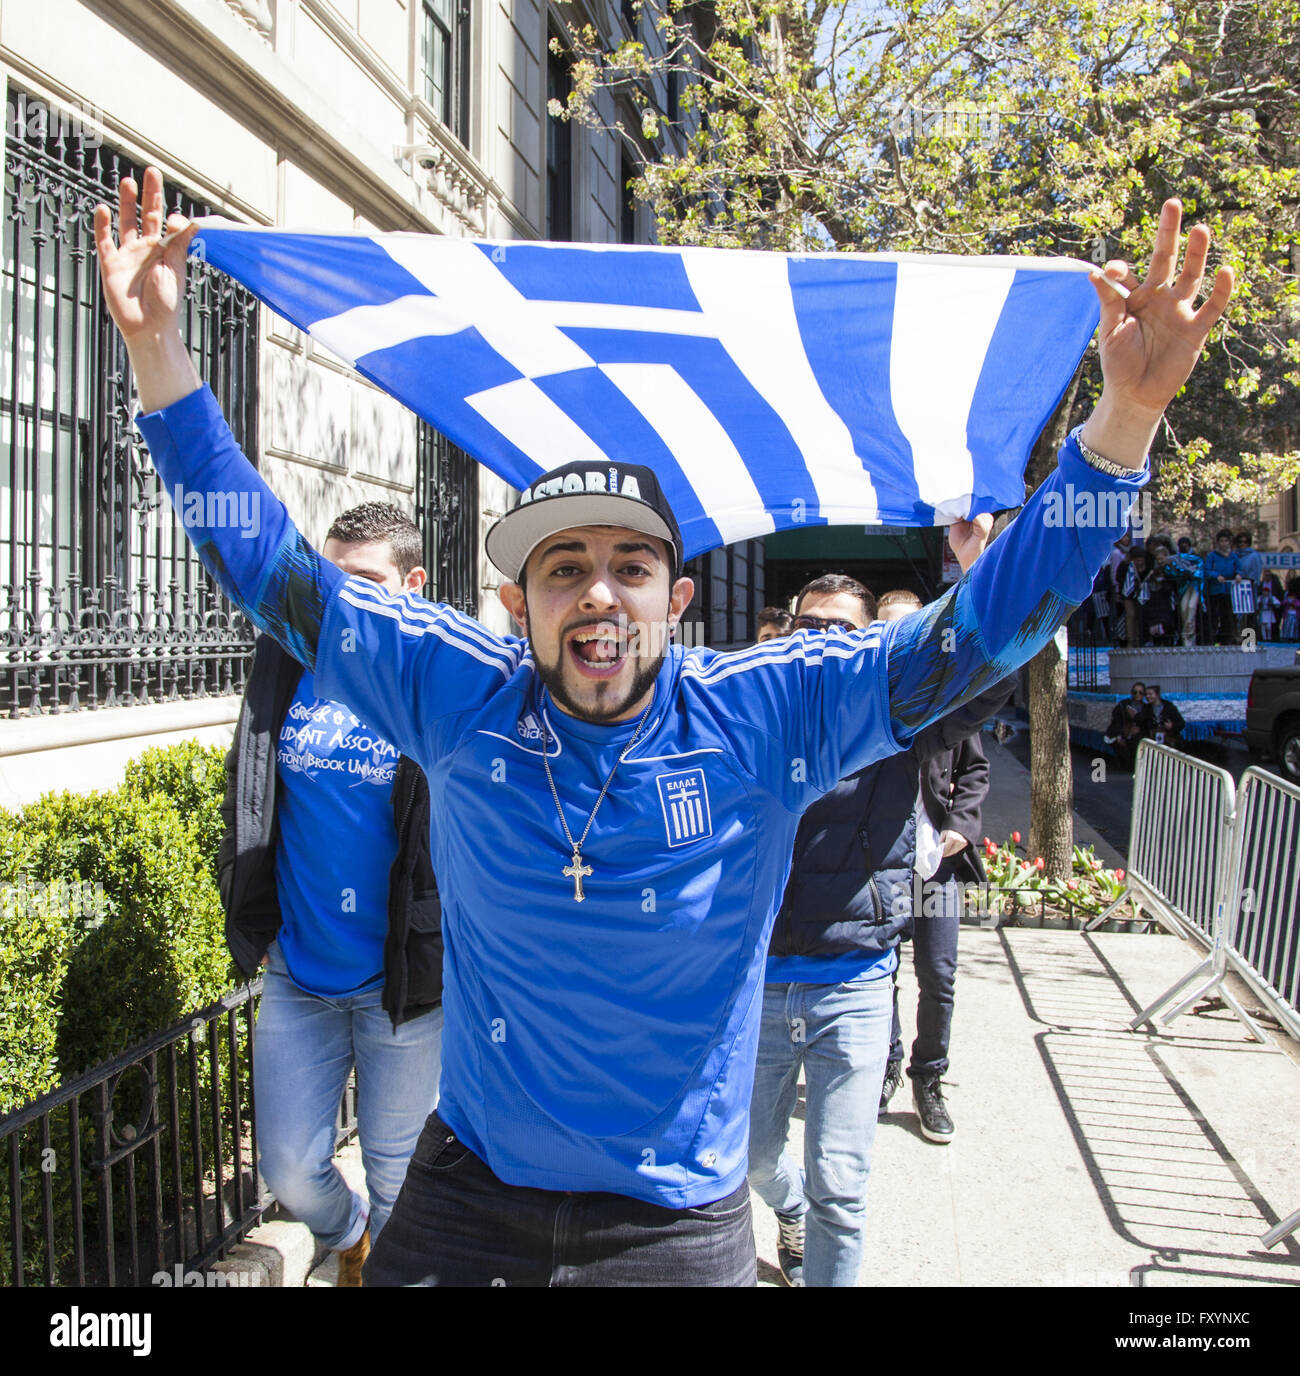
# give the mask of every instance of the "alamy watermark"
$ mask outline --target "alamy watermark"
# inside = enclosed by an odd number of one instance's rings
[[[264,1272],[260,1269],[234,1269],[227,1271],[210,1270],[205,1272],[187,1269],[177,1262],[171,1272],[161,1271],[154,1273],[151,1279],[154,1286],[165,1288],[240,1288],[257,1287],[264,1284]]]
[[[187,532],[218,529],[238,530],[243,539],[256,539],[261,530],[261,495],[259,491],[232,490],[228,491],[188,489],[177,482],[168,496],[169,502],[157,496],[148,508],[138,513],[141,525],[150,529],[170,524],[174,512],[175,523]]]
[[[151,1335],[152,1314],[132,1311],[105,1313],[93,1310],[84,1311],[74,1304],[69,1310],[51,1314],[49,1342],[51,1347],[114,1348],[129,1348],[134,1356],[148,1356],[152,1350]]]
[[[103,144],[103,110],[79,100],[72,100],[66,105],[55,104],[21,93],[11,93],[6,102],[5,127],[7,138],[15,142],[34,142],[57,138],[79,141],[84,147],[95,148]]]
[[[1077,488],[1067,481],[1062,487],[1046,492],[1042,505],[1042,522],[1047,528],[1073,528],[1086,529],[1109,528],[1123,531],[1127,506],[1132,502],[1128,518],[1133,533],[1141,539],[1152,531],[1153,516],[1151,495],[1146,491],[1140,492],[1134,501],[1132,493],[1118,490],[1096,491],[1090,488]]]
[[[172,493],[172,501],[177,517],[187,531],[197,528],[215,528],[238,529],[244,539],[255,539],[260,531],[260,493],[256,491],[205,491],[187,490],[178,482]]]
[[[897,141],[943,138],[952,142],[992,147],[999,141],[1001,128],[1002,112],[989,106],[959,105],[932,106],[907,104],[895,108],[889,128],[891,134]]]
[[[0,884],[0,918],[11,920],[21,916],[60,914],[85,927],[94,927],[101,924],[110,911],[109,904],[101,883],[86,881],[73,882],[60,878],[48,882],[33,880],[23,873],[16,884]]]

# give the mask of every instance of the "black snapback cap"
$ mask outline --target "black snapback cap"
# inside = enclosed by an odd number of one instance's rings
[[[682,540],[677,521],[652,469],[641,465],[595,462],[578,460],[548,471],[523,490],[515,507],[492,526],[486,537],[486,551],[493,564],[510,580],[517,582],[529,555],[546,537],[565,529],[590,525],[623,527],[660,538],[671,546],[678,566],[682,564]]]

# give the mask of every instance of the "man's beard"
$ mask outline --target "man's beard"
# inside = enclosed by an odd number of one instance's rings
[[[563,658],[568,648],[562,639],[556,663],[547,665],[539,655],[530,630],[529,643],[538,674],[554,701],[566,712],[581,720],[599,724],[609,723],[626,712],[652,689],[666,656],[663,652],[653,658],[637,659],[632,682],[627,691],[620,699],[603,706],[591,707],[576,701],[565,687],[562,672]],[[599,690],[603,685],[597,683],[592,686],[597,689],[597,703],[601,702]]]

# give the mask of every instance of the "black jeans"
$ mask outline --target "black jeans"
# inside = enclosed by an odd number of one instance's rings
[[[673,1209],[613,1193],[552,1191],[504,1184],[434,1113],[429,1115],[392,1214],[363,1270],[365,1286],[755,1286],[756,1266],[748,1181],[724,1198],[697,1208]]]
[[[918,986],[917,1032],[906,1073],[913,1078],[946,1074],[949,1067],[948,1053],[954,1002],[962,897],[960,885],[951,862],[944,860],[933,879],[926,881],[921,911],[914,914],[913,959]],[[889,1062],[901,1062],[904,1055],[898,1007],[897,971],[894,977],[894,1003]]]
[[[1236,616],[1232,609],[1231,597],[1227,594],[1219,595],[1212,593],[1207,597],[1209,609],[1209,619],[1215,644],[1236,644],[1239,639]]]

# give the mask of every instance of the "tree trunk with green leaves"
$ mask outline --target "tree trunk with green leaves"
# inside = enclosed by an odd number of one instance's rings
[[[1213,233],[1213,262],[1231,264],[1241,285],[1213,345],[1172,407],[1153,449],[1155,507],[1160,519],[1195,523],[1227,503],[1250,503],[1286,489],[1300,472],[1300,0],[1097,0],[1082,6],[1071,0],[711,0],[643,0],[663,46],[657,57],[640,41],[606,45],[591,25],[571,30],[575,94],[551,115],[618,130],[642,166],[633,191],[654,208],[661,242],[780,249],[1028,254],[1129,259],[1142,273],[1164,198],[1181,196],[1189,224],[1202,219]],[[1071,795],[1063,656],[1050,645],[1030,667],[1034,778],[1030,846],[1057,878],[1069,874]],[[1067,400],[1041,438],[1028,469],[1031,491],[1047,472],[1069,424],[1081,420],[1102,389],[1096,355],[1090,351]],[[638,116],[628,128],[601,120],[595,96],[602,92],[621,99]],[[661,104],[669,68],[683,91],[676,110]],[[669,152],[659,135],[665,121],[677,127],[685,146]]]
[[[1202,219],[1213,233],[1213,262],[1231,264],[1240,286],[1212,346],[1170,411],[1154,447],[1152,495],[1158,520],[1196,523],[1212,511],[1239,512],[1296,482],[1300,467],[1300,0],[1090,0],[851,0],[637,0],[645,24],[654,24],[659,41],[606,44],[592,25],[573,27],[574,95],[551,115],[618,130],[642,168],[633,192],[653,207],[661,242],[772,248],[1059,255],[1136,260],[1149,250],[1163,199],[1179,195],[1189,224]],[[636,118],[607,125],[596,96],[612,96]],[[1101,378],[1093,356],[1083,383],[1084,397],[1096,399]],[[681,94],[675,110],[665,109],[668,70]],[[683,141],[671,149],[660,133],[673,125]]]

